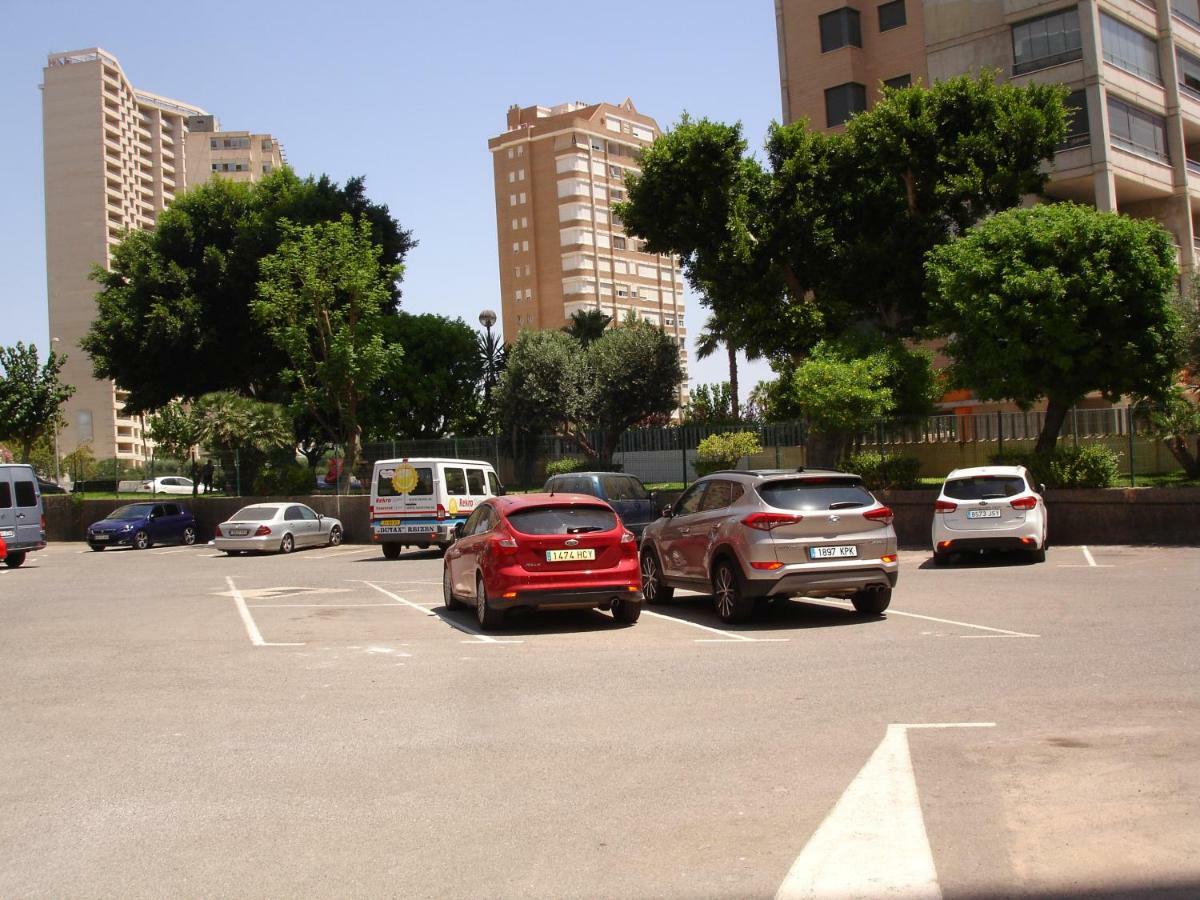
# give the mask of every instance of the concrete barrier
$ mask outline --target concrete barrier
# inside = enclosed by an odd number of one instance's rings
[[[87,526],[102,519],[117,507],[136,502],[179,502],[192,511],[197,521],[199,540],[206,542],[212,538],[214,527],[243,507],[254,503],[288,501],[306,504],[322,515],[338,517],[342,522],[345,540],[350,543],[370,543],[368,516],[369,497],[365,495],[342,496],[330,495],[258,498],[217,497],[201,498],[194,502],[190,497],[158,497],[82,500],[66,495],[52,495],[44,497],[48,541],[85,541]]]
[[[1050,544],[1128,544],[1200,545],[1200,488],[1147,488],[1096,490],[1052,490],[1047,493]],[[190,498],[178,498],[196,514],[201,541],[211,539],[213,527],[247,504],[280,500],[305,503],[323,515],[337,516],[343,523],[347,543],[370,543],[368,519],[369,496],[314,496],[291,498],[203,498],[192,504]],[[84,541],[87,527],[118,506],[139,500],[79,500],[68,495],[44,496],[49,541]],[[896,511],[895,526],[901,546],[908,549],[928,548],[936,490],[879,491],[877,497]],[[660,492],[654,497],[658,506],[675,502],[678,492]]]

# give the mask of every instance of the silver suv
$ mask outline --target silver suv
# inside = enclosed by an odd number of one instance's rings
[[[688,488],[673,507],[664,507],[662,517],[644,529],[641,557],[643,591],[647,603],[668,602],[677,588],[711,592],[719,618],[730,623],[746,621],[754,612],[756,599],[794,595],[850,597],[857,612],[879,615],[888,607],[898,574],[897,543],[892,511],[867,492],[859,476],[827,470],[790,470],[720,471],[704,477]]]

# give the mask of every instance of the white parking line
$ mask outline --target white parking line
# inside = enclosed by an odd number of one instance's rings
[[[477,640],[464,642],[468,643],[512,644],[525,643],[521,640],[505,640],[493,638],[474,629],[452,620],[429,609],[406,599],[385,589],[374,583],[367,581],[362,581],[362,583],[402,604],[409,606],[427,616],[436,617],[452,628],[461,632],[472,635]]]
[[[1097,565],[1093,556],[1087,546],[1081,546],[1081,550],[1087,562],[1090,567],[1096,567]]]
[[[1040,638],[1040,635],[968,623],[901,611],[889,608],[886,612],[887,617],[893,615],[920,619],[996,633],[1000,635],[1027,638]],[[824,598],[810,598],[804,597],[801,602],[833,606],[846,609],[852,608],[852,604],[848,602],[832,600]]]
[[[700,643],[751,642],[789,642],[789,638],[753,638],[733,632],[725,631],[677,617],[666,615],[643,609],[642,614],[688,626],[715,634],[720,635],[720,639],[695,639]]]
[[[938,724],[888,725],[885,737],[801,851],[778,890],[776,900],[827,897],[897,897],[941,900],[942,896],[921,809],[907,736],[909,729],[994,727],[994,723],[942,723]]]
[[[320,555],[308,555],[301,557],[306,560],[320,560],[344,557],[376,552],[377,548],[371,547],[360,548],[352,547],[347,547],[344,549],[337,549],[329,550]]]
[[[226,580],[251,642],[255,646],[303,646],[303,643],[281,643],[265,642],[247,606],[244,598],[235,585],[231,577],[226,576]]]
[[[380,607],[395,608],[395,604],[391,603],[357,603],[335,604],[259,604],[251,604],[249,608],[255,609],[260,608],[347,608]]]

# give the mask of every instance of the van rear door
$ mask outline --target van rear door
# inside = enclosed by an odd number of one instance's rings
[[[13,545],[16,541],[16,524],[15,515],[16,511],[10,475],[12,468],[5,466],[0,466],[0,535],[8,545]]]
[[[41,499],[32,467],[20,466],[12,469],[12,491],[14,500],[15,538],[15,549],[24,549],[37,548],[44,545],[42,521]],[[9,542],[10,550],[14,548],[13,542]]]

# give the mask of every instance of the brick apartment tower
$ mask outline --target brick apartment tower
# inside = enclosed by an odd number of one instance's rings
[[[217,174],[238,180],[252,180],[283,164],[282,150],[270,135],[218,131],[216,120],[199,107],[137,90],[128,80],[115,57],[98,48],[52,54],[43,73],[43,134],[49,327],[54,349],[68,355],[62,378],[77,389],[63,409],[67,424],[58,434],[61,453],[89,443],[97,459],[116,458],[126,465],[143,463],[150,453],[142,418],[123,415],[124,394],[116,384],[94,380],[90,360],[78,344],[95,317],[97,285],[87,277],[94,265],[108,266],[111,250],[129,230],[153,228],[158,217],[180,192]]]
[[[880,81],[921,79],[927,83],[982,69],[997,70],[1014,84],[1051,83],[1067,86],[1072,116],[1068,136],[1052,161],[1048,195],[1157,221],[1175,236],[1182,271],[1189,277],[1195,268],[1200,227],[1200,0],[1051,0],[963,0],[871,2],[775,0],[784,120],[807,118],[814,128],[833,129],[878,98]]]
[[[620,105],[571,103],[553,107],[509,107],[506,132],[489,140],[494,170],[503,334],[511,340],[522,329],[561,329],[576,310],[600,309],[617,324],[631,312],[660,327],[678,344],[685,375],[680,388],[680,406],[687,402],[686,335],[682,272],[676,258],[642,252],[639,241],[625,234],[621,220],[611,212],[610,203],[625,199],[625,173],[638,170],[638,154],[660,134],[656,121],[639,113],[629,99]]]

